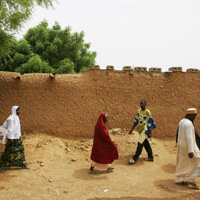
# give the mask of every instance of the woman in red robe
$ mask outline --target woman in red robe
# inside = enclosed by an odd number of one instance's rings
[[[118,152],[117,147],[111,139],[109,135],[108,131],[105,125],[105,124],[107,121],[107,117],[108,117],[106,113],[101,113],[95,127],[94,135],[93,144],[92,150],[91,157],[92,162],[91,167],[88,173],[91,174],[95,174],[94,167],[102,168],[107,169],[107,173],[108,173],[112,172],[114,168],[111,167],[111,164],[113,161],[118,159]]]

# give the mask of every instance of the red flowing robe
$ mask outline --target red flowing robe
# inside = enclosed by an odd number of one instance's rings
[[[111,139],[110,137],[107,129],[104,122],[105,117],[105,113],[101,113],[95,127],[93,143],[92,151],[91,156],[91,160],[92,160],[98,163],[105,164],[111,164],[113,161],[118,159],[118,152],[117,147]]]

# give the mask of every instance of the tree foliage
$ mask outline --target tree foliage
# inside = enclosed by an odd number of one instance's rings
[[[19,30],[25,22],[29,19],[33,12],[36,4],[40,6],[45,6],[46,8],[51,7],[53,6],[53,2],[56,0],[14,0],[16,1],[8,0],[1,0],[0,3],[0,29],[8,32],[15,31]]]
[[[59,74],[62,73],[68,73],[73,74],[75,73],[74,68],[74,63],[72,62],[67,58],[62,60],[58,63],[58,67],[55,71],[55,73]]]
[[[12,53],[7,57],[6,62],[2,59],[0,59],[0,70],[17,71],[22,73],[39,72],[69,73],[81,72],[89,68],[95,64],[96,52],[89,52],[90,43],[85,43],[84,38],[84,32],[76,33],[71,33],[70,27],[67,27],[62,30],[60,25],[57,23],[54,24],[52,28],[48,28],[48,24],[45,20],[37,26],[28,30],[23,39],[19,41],[13,40],[12,45]],[[35,65],[38,64],[38,67]]]
[[[43,61],[42,60],[39,55],[35,55],[29,59],[27,63],[24,64],[20,67],[16,68],[15,72],[26,73],[36,73],[34,72],[41,73],[52,73],[54,70],[49,66],[47,62]]]
[[[43,6],[47,8],[49,7],[53,7],[53,2],[57,0],[14,0],[16,1],[10,0],[0,0],[0,57],[5,57],[9,56],[10,50],[11,52],[10,39],[12,38],[12,34],[20,30],[24,23],[29,19],[33,12],[36,5]]]

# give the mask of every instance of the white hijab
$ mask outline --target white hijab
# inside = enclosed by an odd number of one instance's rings
[[[9,116],[3,124],[3,126],[6,130],[7,128],[7,137],[10,139],[19,139],[19,138],[21,135],[21,131],[20,120],[16,112],[16,110],[20,107],[18,106],[13,106],[11,111],[12,113],[13,114]]]

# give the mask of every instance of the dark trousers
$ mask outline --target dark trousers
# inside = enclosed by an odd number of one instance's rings
[[[152,149],[149,143],[148,139],[145,139],[143,143],[142,144],[138,142],[137,149],[135,155],[133,156],[133,160],[137,161],[142,151],[144,145],[146,151],[148,155],[148,158],[153,159],[153,154]]]

